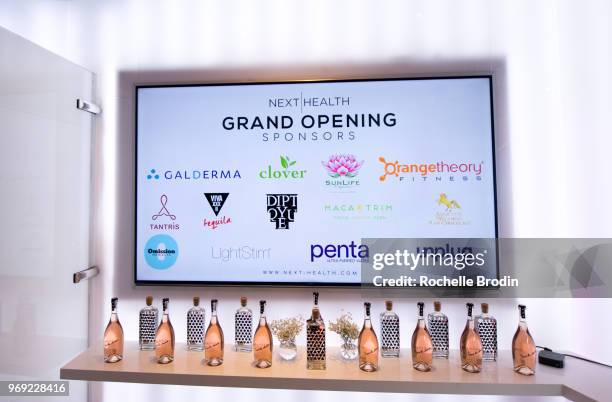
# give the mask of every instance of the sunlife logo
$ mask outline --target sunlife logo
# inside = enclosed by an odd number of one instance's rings
[[[281,169],[276,169],[271,166],[273,165],[268,165],[266,169],[261,170],[259,173],[259,177],[263,179],[303,179],[306,172],[306,170],[299,170],[292,167],[296,164],[296,160],[292,160],[287,156],[280,156],[280,161]]]

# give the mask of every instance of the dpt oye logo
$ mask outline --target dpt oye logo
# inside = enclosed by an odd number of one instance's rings
[[[275,222],[275,229],[289,229],[289,224],[295,220],[295,214],[297,211],[297,194],[267,194],[267,211],[270,217],[270,222]]]
[[[174,265],[178,257],[178,246],[175,240],[170,236],[166,234],[160,234],[152,237],[146,242],[144,252],[145,259],[148,265],[155,269],[164,270],[169,268]]]

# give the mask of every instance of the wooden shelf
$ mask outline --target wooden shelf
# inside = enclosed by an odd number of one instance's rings
[[[123,361],[112,364],[103,362],[102,347],[91,347],[60,369],[60,378],[70,380],[123,382],[227,387],[380,392],[446,394],[517,395],[562,396],[575,401],[599,401],[608,400],[612,394],[612,369],[574,359],[566,359],[566,368],[560,369],[539,365],[535,376],[524,376],[514,373],[510,351],[501,351],[497,362],[484,363],[483,372],[476,374],[467,373],[460,368],[458,351],[451,351],[449,359],[434,359],[434,369],[426,374],[412,369],[409,350],[402,350],[400,358],[381,358],[379,372],[369,373],[359,371],[357,361],[345,362],[340,358],[338,348],[328,348],[327,370],[321,371],[306,370],[305,350],[298,347],[298,355],[294,361],[289,362],[281,361],[275,351],[273,366],[267,369],[259,369],[252,366],[252,354],[234,352],[232,345],[226,345],[224,364],[217,367],[206,366],[203,362],[203,352],[191,352],[186,350],[185,344],[177,343],[174,362],[166,365],[156,364],[153,352],[140,351],[136,342],[126,342]]]

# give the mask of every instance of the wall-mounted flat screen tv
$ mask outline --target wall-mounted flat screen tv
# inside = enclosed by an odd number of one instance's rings
[[[143,86],[136,87],[136,159],[135,284],[314,285],[356,285],[360,283],[360,266],[366,251],[361,243],[363,238],[497,238],[492,91],[492,76],[451,77],[267,83]]]

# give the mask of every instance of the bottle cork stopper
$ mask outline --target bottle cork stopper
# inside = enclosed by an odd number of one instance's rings
[[[163,298],[162,301],[163,310],[166,310],[169,302],[169,298]]]
[[[193,296],[193,305],[195,306],[199,306],[200,301],[200,297],[199,296],[195,296],[194,298]]]
[[[389,300],[388,300],[386,301],[385,302],[386,310],[391,311],[393,307],[393,302]]]
[[[245,307],[247,304],[247,297],[243,296],[240,299],[240,303],[242,307]]]
[[[418,308],[419,315],[421,318],[424,314],[424,303],[422,302],[418,302],[417,304]]]
[[[116,309],[118,303],[118,299],[117,297],[113,297],[111,300],[111,309],[114,310]]]
[[[468,312],[468,316],[471,317],[472,317],[473,303],[466,303],[467,308]]]
[[[483,314],[488,314],[489,308],[489,307],[488,303],[481,303],[481,310]]]
[[[146,296],[146,304],[147,306],[151,306],[153,301],[153,297],[151,296]]]
[[[441,310],[441,302],[439,301],[434,301],[434,309],[436,312],[440,312]]]
[[[264,300],[260,300],[260,314],[263,314],[264,313],[266,301]]]

